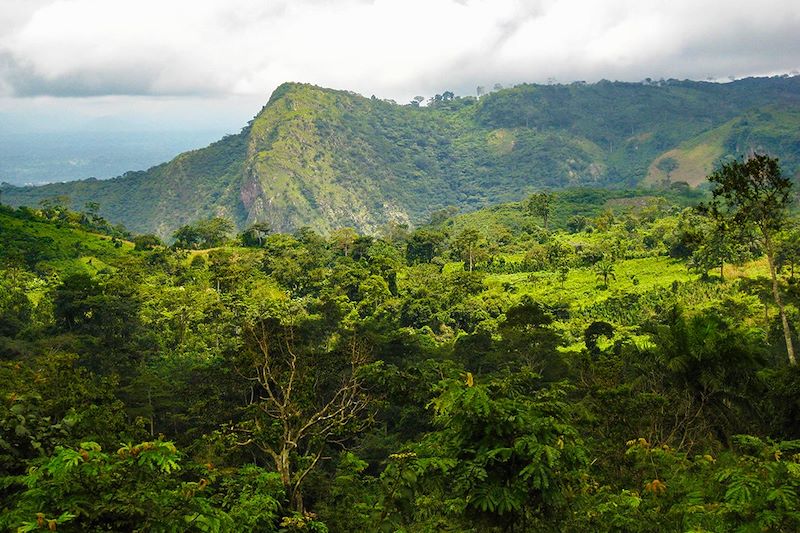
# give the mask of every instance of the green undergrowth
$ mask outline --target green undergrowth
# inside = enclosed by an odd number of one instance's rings
[[[0,261],[11,262],[20,261],[43,272],[49,271],[70,273],[83,272],[94,274],[106,268],[112,268],[118,262],[124,259],[133,248],[131,243],[103,235],[91,233],[80,229],[24,217],[7,209],[0,209]]]

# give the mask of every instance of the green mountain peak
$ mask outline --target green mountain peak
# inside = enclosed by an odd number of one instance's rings
[[[505,201],[515,201],[536,190],[586,185],[614,187],[682,181],[700,183],[703,172],[725,157],[759,148],[782,158],[785,172],[795,174],[800,168],[800,77],[752,78],[722,85],[675,80],[651,83],[600,82],[595,84],[544,85],[526,84],[476,98],[435,95],[426,106],[404,105],[302,83],[284,83],[275,90],[264,107],[242,131],[200,149],[187,152],[162,165],[109,180],[88,180],[35,187],[4,187],[2,200],[13,205],[35,205],[42,199],[65,194],[77,208],[92,200],[101,204],[101,215],[136,232],[155,232],[167,238],[177,227],[206,216],[227,216],[240,228],[257,221],[268,221],[278,231],[290,231],[306,225],[324,232],[347,225],[371,233],[387,222],[417,224],[426,221],[432,211],[451,205],[470,210]]]

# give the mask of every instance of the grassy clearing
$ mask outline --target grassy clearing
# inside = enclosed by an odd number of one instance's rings
[[[731,133],[733,121],[723,125],[686,142],[678,147],[663,154],[650,165],[647,176],[643,183],[657,185],[666,181],[676,182],[683,181],[693,186],[697,186],[705,181],[706,177],[713,169],[715,162],[725,154],[724,144]],[[669,174],[658,167],[659,163],[665,158],[673,158],[677,163],[677,168]]]
[[[698,279],[697,275],[689,272],[683,263],[667,257],[650,257],[621,261],[615,264],[615,279],[609,278],[609,287],[604,287],[602,280],[592,268],[585,267],[572,269],[563,284],[559,281],[557,272],[542,272],[488,275],[486,281],[488,287],[508,286],[518,295],[527,294],[542,302],[551,304],[561,302],[579,308],[599,302],[621,293],[646,292],[654,288],[670,286],[674,281],[683,282]]]

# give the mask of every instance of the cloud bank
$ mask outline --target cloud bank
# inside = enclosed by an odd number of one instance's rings
[[[431,94],[446,89],[473,95],[476,85],[555,79],[562,81],[609,79],[638,80],[649,77],[706,79],[786,72],[800,68],[800,2],[789,0],[738,1],[529,0],[134,0],[5,0],[0,12],[0,94],[7,97],[89,97],[117,95],[226,97],[232,95],[266,95],[283,81],[303,81],[401,100],[416,94]]]

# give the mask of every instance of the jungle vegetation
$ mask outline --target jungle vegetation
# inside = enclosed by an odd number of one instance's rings
[[[800,322],[800,289],[795,272],[800,243],[792,185],[773,158],[731,159],[711,173],[708,194],[681,187],[649,193],[587,188],[535,192],[525,199],[466,213],[443,209],[418,228],[391,221],[372,236],[344,226],[324,235],[307,226],[288,233],[263,222],[237,230],[232,220],[220,216],[191,220],[166,237],[133,233],[105,221],[95,203],[76,211],[53,201],[33,208],[0,206],[0,529],[11,531],[94,531],[529,532],[797,531],[800,527],[800,371],[791,356]]]

